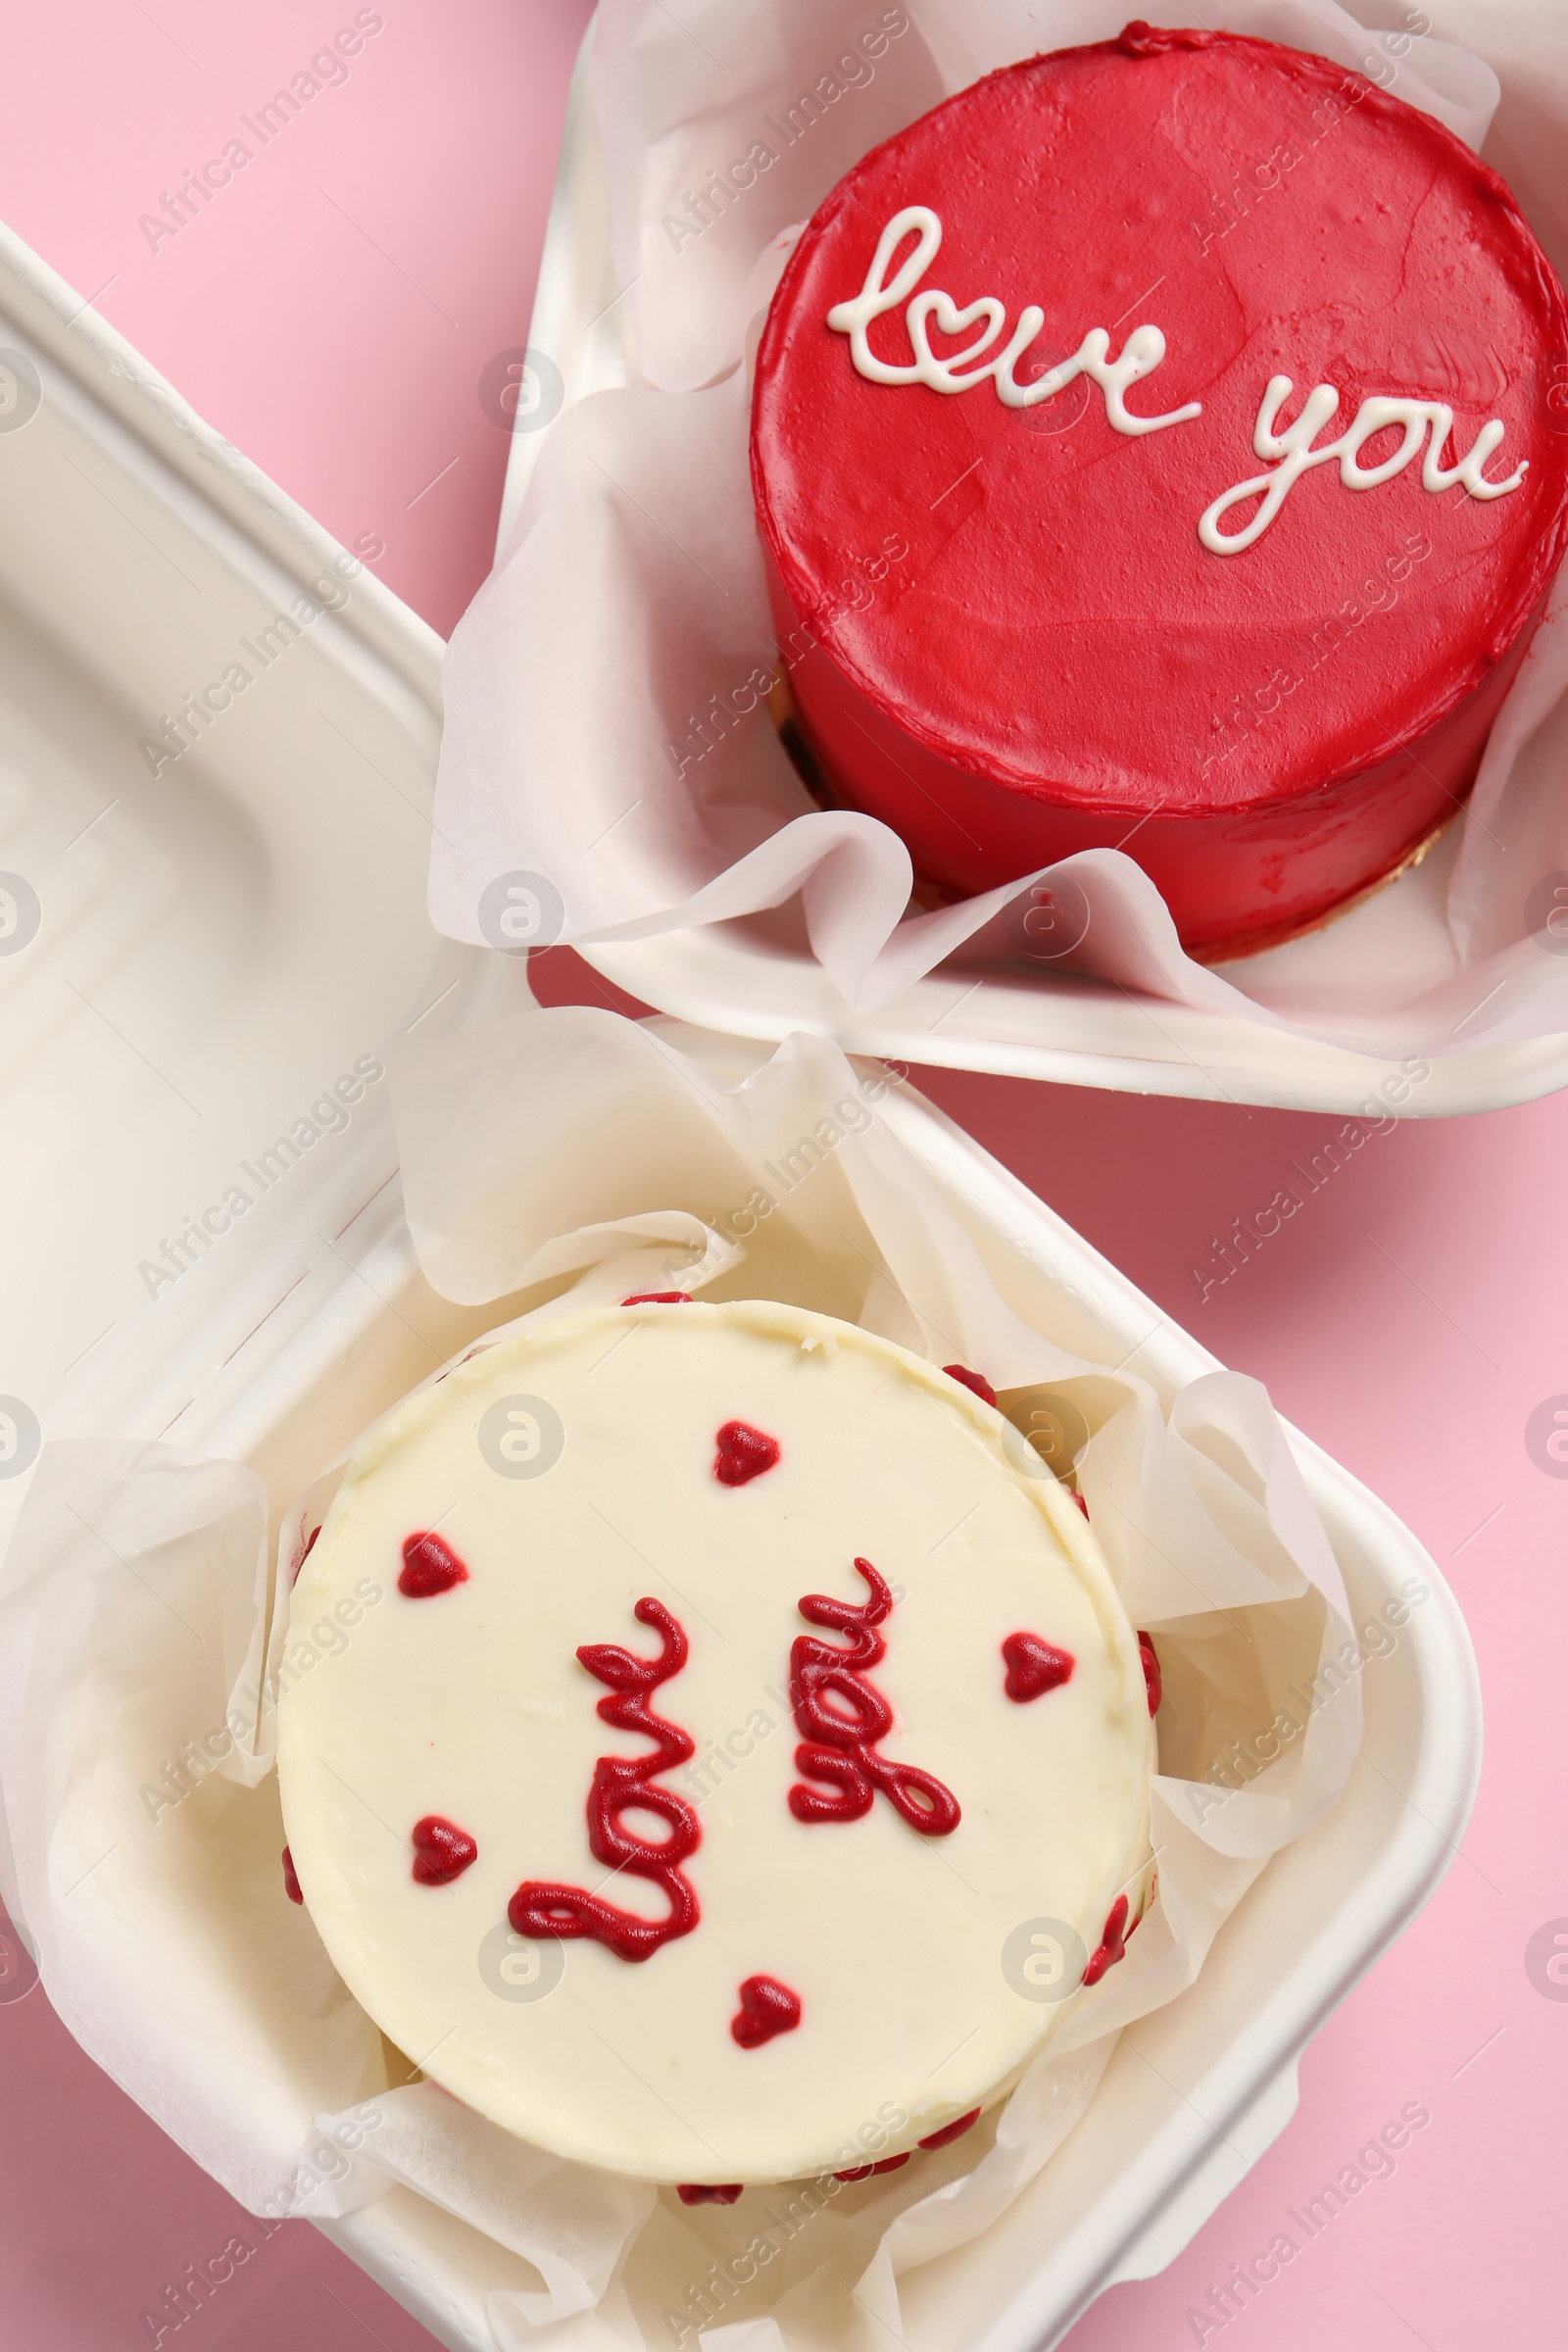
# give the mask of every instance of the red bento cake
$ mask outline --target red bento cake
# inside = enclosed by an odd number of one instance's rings
[[[1563,550],[1568,523],[1568,432],[1546,405],[1553,362],[1568,361],[1568,312],[1561,288],[1504,183],[1438,122],[1326,60],[1229,33],[1130,26],[1116,40],[1036,58],[980,80],[871,152],[836,187],[804,230],[774,297],[758,355],[752,439],[753,480],[790,694],[827,798],[888,821],[940,895],[982,892],[1088,847],[1125,848],[1161,890],[1188,952],[1212,960],[1292,936],[1399,869],[1462,802]]]

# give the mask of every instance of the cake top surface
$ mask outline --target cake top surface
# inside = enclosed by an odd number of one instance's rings
[[[1367,767],[1446,715],[1509,647],[1545,589],[1568,534],[1568,433],[1546,398],[1568,341],[1563,292],[1503,182],[1439,122],[1329,62],[1237,35],[1130,26],[1115,40],[1011,66],[959,93],[868,154],[833,190],[803,232],[774,299],[758,356],[752,467],[763,536],[793,606],[855,683],[942,758],[1089,808],[1220,809],[1285,798]],[[908,551],[857,610],[840,593],[847,564],[898,534]]]
[[[1152,1735],[1140,1649],[1081,1513],[994,1408],[956,1380],[868,1333],[792,1306],[635,1304],[562,1317],[485,1348],[405,1402],[361,1445],[297,1580],[292,1622],[346,1626],[340,1650],[284,1684],[277,1763],[291,1858],[309,1911],[344,1982],[391,2039],[434,2080],[483,2114],[551,2151],[655,2181],[730,2184],[854,2168],[927,2139],[1008,2088],[1081,1982],[1113,1961],[1147,1888]]]

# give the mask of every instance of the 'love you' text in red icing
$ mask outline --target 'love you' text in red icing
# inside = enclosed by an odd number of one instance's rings
[[[587,1804],[589,1850],[605,1866],[646,1879],[662,1889],[670,1906],[666,1917],[656,1922],[619,1909],[583,1888],[525,1881],[509,1902],[509,1922],[517,1935],[539,1938],[598,1940],[628,1963],[646,1960],[664,1943],[691,1933],[701,1918],[696,1893],[678,1867],[700,1844],[701,1829],[694,1808],[673,1790],[655,1785],[654,1777],[690,1760],[696,1747],[688,1734],[652,1713],[647,1700],[654,1688],[677,1674],[688,1660],[688,1642],[683,1630],[659,1600],[645,1596],[634,1605],[636,1619],[660,1633],[662,1649],[654,1660],[638,1658],[617,1644],[584,1644],[575,1654],[591,1675],[609,1686],[612,1695],[598,1701],[599,1717],[617,1729],[652,1739],[654,1749],[639,1758],[599,1757]],[[627,1832],[620,1817],[629,1810],[660,1815],[670,1825],[667,1838],[652,1840]]]
[[[810,1781],[828,1784],[834,1793],[798,1784],[789,1792],[790,1809],[801,1822],[850,1821],[867,1814],[879,1789],[907,1824],[925,1836],[949,1836],[960,1822],[960,1807],[951,1791],[929,1772],[878,1756],[874,1747],[893,1729],[893,1710],[863,1675],[885,1655],[885,1642],[873,1629],[888,1617],[894,1603],[886,1582],[867,1560],[858,1557],[854,1564],[870,1591],[870,1601],[858,1606],[820,1594],[807,1594],[797,1605],[808,1622],[846,1634],[848,1642],[838,1645],[805,1635],[791,1648],[791,1692],[797,1725],[804,1737],[796,1751],[796,1768]]]

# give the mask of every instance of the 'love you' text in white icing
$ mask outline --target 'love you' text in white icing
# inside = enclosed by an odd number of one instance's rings
[[[1253,443],[1258,458],[1278,462],[1270,471],[1255,475],[1227,490],[1206,509],[1197,528],[1203,547],[1220,557],[1239,553],[1255,543],[1274,520],[1295,482],[1310,468],[1338,459],[1341,481],[1353,491],[1373,488],[1402,471],[1426,443],[1420,478],[1426,491],[1438,494],[1459,482],[1473,499],[1488,500],[1508,494],[1522,484],[1529,464],[1524,460],[1506,479],[1489,480],[1481,469],[1505,435],[1503,421],[1493,417],[1482,426],[1467,456],[1449,467],[1441,462],[1453,424],[1453,411],[1443,403],[1378,396],[1363,399],[1350,425],[1337,439],[1315,448],[1310,445],[1339,409],[1340,393],[1329,384],[1318,384],[1307,394],[1297,421],[1280,434],[1274,430],[1282,405],[1294,388],[1289,375],[1272,376],[1260,403]],[[1375,435],[1395,426],[1400,430],[1400,443],[1391,456],[1366,468],[1359,465],[1359,451]],[[1220,519],[1231,509],[1261,493],[1261,503],[1244,528],[1229,534],[1220,531]]]
[[[1157,326],[1146,322],[1127,336],[1118,359],[1109,361],[1109,333],[1098,326],[1085,334],[1077,352],[1029,384],[1016,381],[1014,367],[1041,331],[1046,313],[1034,303],[1024,307],[1006,343],[986,360],[1006,322],[1005,304],[990,295],[960,307],[939,289],[913,292],[941,246],[942,221],[930,208],[916,205],[903,208],[886,223],[859,295],[835,305],[826,315],[827,326],[849,336],[854,367],[864,378],[880,384],[920,383],[943,394],[962,393],[989,378],[1005,407],[1026,409],[1052,399],[1081,374],[1092,378],[1102,391],[1108,423],[1122,435],[1140,435],[1199,416],[1201,404],[1190,403],[1170,413],[1152,416],[1131,414],[1123,404],[1127,388],[1155,369],[1166,354],[1165,338]],[[903,305],[913,364],[892,364],[879,360],[870,349],[867,332],[873,320]],[[943,336],[956,337],[977,323],[980,331],[961,349],[940,359],[929,346],[931,322]],[[913,233],[916,241],[890,280],[887,274],[897,250]]]

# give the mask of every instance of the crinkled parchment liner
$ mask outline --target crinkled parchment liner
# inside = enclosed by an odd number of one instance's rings
[[[430,876],[431,918],[455,939],[482,940],[484,891],[509,873],[545,878],[544,934],[571,941],[633,940],[800,903],[810,949],[853,1008],[884,1006],[944,959],[1034,969],[1049,990],[1031,889],[1049,881],[1077,940],[1071,967],[1111,987],[1396,1058],[1568,1031],[1568,963],[1553,886],[1568,869],[1568,575],[1563,575],[1496,723],[1466,813],[1410,878],[1301,940],[1219,971],[1186,957],[1160,895],[1127,855],[1096,850],[935,912],[910,911],[911,861],[893,831],[868,815],[812,807],[759,701],[777,661],[748,473],[749,358],[797,224],[866,149],[985,71],[1037,51],[1114,35],[1132,0],[912,0],[886,12],[868,0],[719,0],[672,14],[653,0],[603,0],[595,29],[594,74],[617,296],[609,316],[627,352],[631,385],[579,400],[551,425],[509,547],[455,633],[445,671],[446,715]],[[1499,98],[1494,71],[1451,41],[1365,30],[1334,0],[1229,0],[1225,25],[1311,50],[1368,74],[1479,147]],[[1568,19],[1520,5],[1475,16],[1476,30],[1535,95],[1509,115],[1506,162],[1549,245],[1568,248],[1568,207],[1556,159],[1565,125],[1543,96],[1544,60],[1568,66]],[[685,197],[760,136],[778,158],[697,235]],[[792,144],[766,125],[826,77],[840,91]],[[729,731],[699,757],[690,719],[717,695],[730,711]],[[1568,432],[1568,376],[1537,387]]]
[[[48,1994],[88,2052],[252,2211],[339,2216],[403,2184],[467,2226],[466,2263],[496,2344],[660,2345],[701,2323],[688,2291],[719,2261],[757,2272],[735,2308],[761,2328],[730,2345],[811,2347],[853,2335],[851,2295],[898,2329],[898,2274],[981,2232],[1047,2162],[1088,2104],[1119,2030],[1192,1984],[1214,1935],[1272,1852],[1312,1825],[1343,1789],[1361,1733],[1355,1675],[1312,1712],[1314,1677],[1352,1638],[1340,1573],[1263,1389],[1229,1371],[1194,1380],[1163,1415],[1145,1381],[1068,1352],[1010,1309],[943,1198],[873,1110],[896,1072],[855,1071],[833,1046],[797,1036],[743,1085],[725,1087],[650,1031],[598,1011],[538,1011],[412,1049],[394,1077],[409,1220],[426,1279],[467,1305],[523,1296],[521,1324],[652,1287],[792,1299],[859,1323],[935,1360],[977,1366],[1024,1432],[1085,1425],[1077,1481],[1133,1623],[1152,1628],[1166,1676],[1153,1811],[1159,1894],[1121,1964],[1062,2005],[1044,2052],[1004,2106],[952,2147],[866,2183],[750,2193],[739,2209],[685,2209],[668,2193],[553,2159],[483,2121],[412,2071],[344,1990],[311,1924],[281,1890],[271,1710],[255,1693],[287,1645],[297,1673],[335,1644],[335,1629],[291,1626],[274,1602],[340,1469],[332,1465],[285,1520],[270,1579],[265,1496],[255,1472],[160,1445],[67,1443],[46,1449],[10,1551],[0,1592],[0,1767],[15,1868],[8,1893],[35,1942]],[[1276,1721],[1278,1760],[1223,1797],[1204,1779],[1229,1744]],[[455,2313],[459,2340],[486,2341]]]

